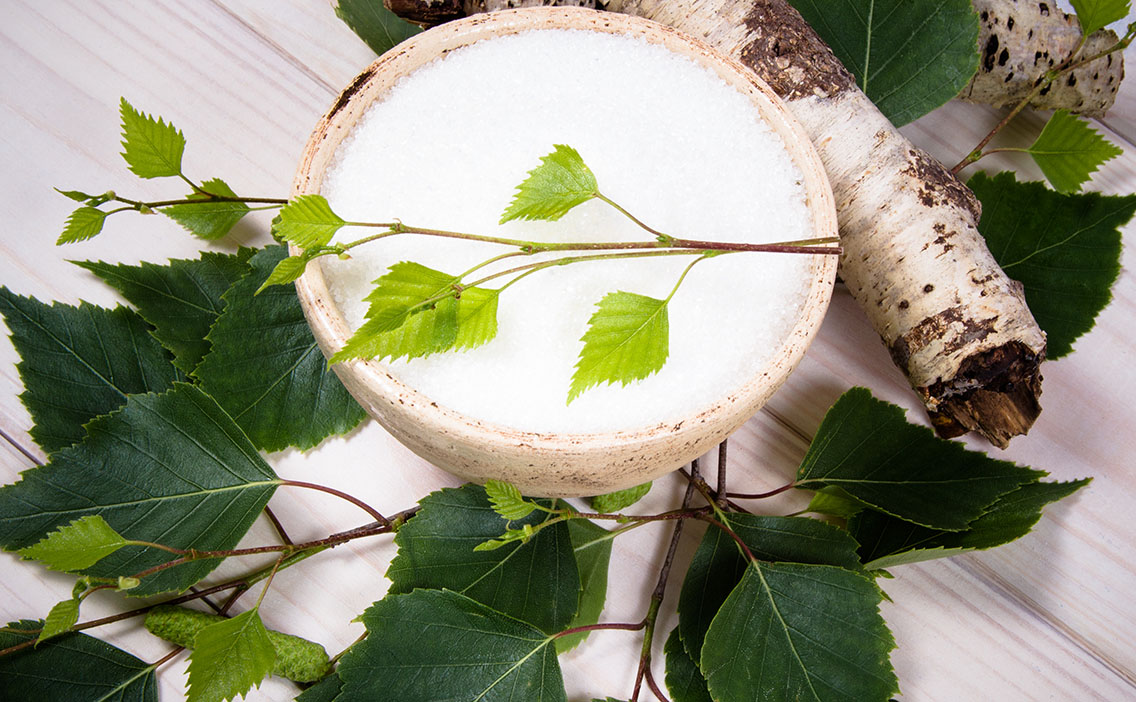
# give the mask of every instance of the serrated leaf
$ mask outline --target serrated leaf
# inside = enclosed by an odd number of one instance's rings
[[[818,490],[828,487],[839,487],[857,500],[896,517],[936,529],[961,531],[980,516],[1001,496],[1029,482],[1036,482],[1044,473],[990,458],[984,454],[968,450],[958,443],[940,439],[929,429],[907,423],[902,408],[874,398],[866,388],[851,388],[835,403],[825,416],[798,471],[796,487]]]
[[[19,551],[21,557],[39,561],[48,569],[65,572],[80,571],[92,566],[100,560],[127,545],[127,541],[109,526],[100,515],[87,515],[50,533],[47,537],[35,544]]]
[[[1083,120],[1064,110],[1057,110],[1049,120],[1033,144],[1026,150],[1033,158],[1056,191],[1064,193],[1078,192],[1081,187],[1103,163],[1121,154],[1122,150],[1109,142]]]
[[[1130,12],[1130,0],[1070,0],[1082,28],[1083,36],[1088,36],[1114,22],[1124,19]]]
[[[507,522],[490,507],[484,488],[474,485],[448,488],[431,494],[420,502],[421,510],[399,530],[395,538],[398,551],[386,574],[391,581],[390,593],[403,593],[422,588],[453,590],[506,614],[531,624],[550,634],[564,630],[577,611],[580,580],[567,525],[561,522],[540,530],[526,543],[513,543],[492,551],[475,551],[475,546],[504,534]],[[549,517],[543,513],[534,513],[519,522],[521,526],[532,526]]]
[[[525,500],[516,486],[508,482],[491,479],[484,484],[487,497],[494,511],[504,519],[511,521],[522,519],[532,513],[537,506],[533,503]]]
[[[644,379],[662,368],[669,354],[669,325],[666,301],[637,294],[619,291],[607,294],[597,305],[597,310],[590,319],[588,328],[581,340],[583,344],[574,372],[568,396],[568,403],[588,388],[603,383],[621,383],[624,387],[631,382]]]
[[[139,315],[123,306],[110,310],[83,303],[75,307],[56,302],[49,306],[34,299],[19,296],[0,286],[0,309],[11,333],[12,342],[21,358],[18,369],[25,389],[20,398],[28,409],[35,424],[29,434],[48,454],[72,444],[84,437],[83,425],[92,419],[120,407],[130,394],[165,390],[180,377],[166,352],[150,334],[148,326]]]
[[[277,263],[275,267],[255,293],[259,295],[265,289],[274,286],[292,283],[302,276],[308,263],[313,258],[305,252],[304,254],[286,257]]]
[[[665,684],[674,702],[713,702],[708,690],[706,681],[694,660],[687,651],[681,639],[678,627],[671,631],[664,645],[665,667]]]
[[[788,563],[771,564],[751,562],[708,629],[700,662],[713,698],[721,702],[761,699],[823,702],[838,701],[886,700],[899,689],[889,659],[889,653],[896,643],[879,613],[881,594],[871,578],[835,566]]]
[[[488,540],[481,543],[474,547],[475,552],[496,550],[510,544],[518,542],[526,545],[535,533],[533,526],[525,524],[522,528],[507,528],[504,533],[497,538]]]
[[[979,67],[978,41],[979,21],[969,0],[789,0],[855,77],[857,84],[893,124],[901,126],[946,103],[960,92]]]
[[[187,198],[199,201],[160,208],[162,213],[173,219],[190,232],[204,239],[213,240],[223,237],[247,214],[251,211],[248,205],[241,201],[219,200],[211,199],[199,193],[194,193]],[[220,179],[212,179],[202,184],[202,189],[211,194],[229,198],[237,197],[235,192]]]
[[[47,640],[68,632],[73,625],[78,622],[80,603],[78,599],[68,599],[59,602],[52,607],[46,618],[42,629],[37,639],[36,647]]]
[[[62,190],[58,188],[53,188],[55,191],[76,202],[91,204],[89,201],[94,200],[100,197],[80,191],[72,190]]]
[[[530,171],[527,178],[517,188],[517,193],[500,218],[500,224],[516,219],[556,221],[574,207],[595,197],[598,193],[598,186],[595,177],[576,150],[570,146],[557,144],[551,153],[541,158],[541,165]]]
[[[181,174],[181,162],[185,144],[184,135],[171,123],[167,123],[161,118],[156,119],[134,109],[123,97],[120,102],[123,156],[132,172],[142,178],[177,176]]]
[[[74,210],[68,218],[63,231],[56,241],[57,245],[73,243],[89,239],[100,233],[103,227],[107,213],[94,207],[85,206]]]
[[[254,686],[259,687],[260,682],[271,672],[276,654],[256,608],[215,623],[199,631],[194,642],[194,649],[189,658],[187,702],[221,702],[243,696]]]
[[[566,628],[573,628],[597,624],[605,605],[608,582],[608,574],[613,538],[612,533],[588,520],[574,519],[568,522],[568,530],[579,573],[580,589],[577,612]],[[564,653],[574,648],[589,636],[589,631],[556,638],[555,645],[558,653]]]
[[[451,591],[417,590],[408,594],[389,595],[369,608],[362,618],[369,634],[342,659],[338,671],[344,686],[335,702],[371,702],[397,690],[399,702],[434,702],[438,700],[480,700],[484,702],[564,702],[565,695],[562,678],[551,636],[530,625],[504,615],[480,603]]]
[[[1087,484],[1088,480],[1060,483],[1041,482],[1025,485],[999,499],[988,512],[971,524],[970,528],[962,532],[949,532],[927,529],[872,510],[863,511],[849,521],[849,532],[861,543],[860,554],[866,568],[877,569],[949,556],[964,552],[991,548],[1011,542],[1027,534],[1041,517],[1042,509],[1048,504],[1067,497]]]
[[[370,0],[338,0],[335,6],[335,14],[361,39],[377,54],[381,55],[406,39],[422,31],[418,26],[403,20],[385,7],[383,3]]]
[[[327,200],[322,195],[300,195],[284,205],[272,223],[272,234],[279,239],[303,249],[309,249],[327,245],[338,230],[348,223],[333,212]]]
[[[305,449],[316,445],[328,436],[348,432],[367,416],[328,367],[307,322],[293,286],[276,286],[254,294],[287,252],[284,246],[270,246],[248,260],[252,272],[232,286],[223,296],[226,305],[206,338],[212,347],[194,373],[204,390],[216,400],[261,450],[273,451],[292,446]]]
[[[338,674],[333,672],[315,684],[305,690],[305,691],[295,698],[294,702],[333,702],[341,692],[343,683]]]
[[[1047,358],[1059,358],[1071,352],[1074,341],[1092,327],[1097,315],[1111,300],[1110,288],[1119,275],[1122,238],[1119,229],[1136,214],[1136,196],[1106,196],[1093,192],[1075,195],[1063,195],[1053,192],[1036,182],[1017,182],[1013,173],[1005,172],[991,178],[979,172],[969,180],[968,185],[982,201],[983,213],[979,226],[991,252],[1008,275],[1023,284],[1027,303],[1036,320],[1047,335]]]
[[[816,492],[805,509],[805,512],[828,515],[848,519],[865,508],[864,504],[854,499],[839,487],[829,487]]]
[[[25,700],[65,700],[69,702],[95,702],[109,700],[120,702],[158,702],[155,667],[102,641],[80,633],[70,633],[44,642],[34,648],[28,648],[0,657],[0,699],[16,701]],[[34,638],[35,634],[24,634],[0,630],[0,650]],[[35,630],[41,627],[41,622],[23,620],[8,624],[8,629]]]
[[[224,306],[222,296],[230,287],[249,272],[248,260],[257,250],[249,248],[240,248],[235,255],[204,251],[198,259],[171,259],[165,266],[144,262],[137,266],[88,261],[75,263],[94,274],[123,295],[153,328],[152,335],[174,355],[173,364],[187,374],[193,371],[210,348],[205,338]]]
[[[235,424],[212,399],[193,386],[178,384],[165,394],[132,395],[123,408],[89,423],[87,436],[80,444],[57,451],[47,465],[22,472],[20,482],[0,488],[0,544],[7,550],[20,550],[40,540],[46,533],[87,515],[98,515],[126,539],[153,542],[180,549],[231,550],[251,526],[280,481]],[[99,577],[129,576],[178,557],[173,554],[149,547],[127,546],[103,558],[82,572]],[[170,590],[184,590],[214,569],[221,559],[199,559],[145,577],[131,595],[145,596]]]
[[[591,507],[598,513],[614,513],[624,509],[634,504],[646,496],[652,487],[651,481],[626,489],[590,498]]]

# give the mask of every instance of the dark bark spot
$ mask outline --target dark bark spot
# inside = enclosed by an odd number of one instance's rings
[[[1006,24],[1007,30],[1012,30],[1014,26],[1015,22],[1014,18],[1010,15],[1007,19]]]
[[[999,48],[999,40],[997,35],[991,34],[983,51],[983,57],[982,61],[983,69],[986,73],[992,71],[995,63],[995,58]]]
[[[934,289],[934,288],[933,284],[928,283],[930,284],[926,284],[923,288],[923,292],[926,293],[931,293]]]
[[[1075,75],[1071,73],[1066,84],[1070,87],[1076,86],[1075,85],[1077,84],[1077,80]]]
[[[1039,96],[1044,96],[1048,94],[1049,93],[1051,89],[1053,84],[1051,83],[1051,84],[1047,85],[1039,91]]]
[[[976,222],[981,210],[977,200],[971,191],[939,162],[921,150],[913,149],[908,151],[908,166],[901,172],[919,181],[919,190],[917,194],[922,204],[929,208],[945,204],[951,206],[957,207],[969,212]]]
[[[1015,74],[1012,70],[1011,72],[1009,72],[1004,80],[1004,83],[1010,83],[1013,78]]]
[[[985,11],[982,11],[980,17],[981,17],[981,21],[984,22],[988,21],[989,17],[989,15],[988,11],[983,10]]]
[[[1041,16],[1050,16],[1050,10],[1047,4],[1043,2],[1038,5]]]
[[[1009,54],[1008,49],[1003,49],[999,55],[998,60],[998,66],[1004,66],[1009,59]]]
[[[347,103],[356,93],[358,93],[373,76],[376,69],[372,66],[360,73],[348,87],[341,92],[336,101],[324,119],[330,121]]]
[[[898,304],[898,308],[902,310],[906,310],[909,306],[909,302],[906,300],[901,300]]]

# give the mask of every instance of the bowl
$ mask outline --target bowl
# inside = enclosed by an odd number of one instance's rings
[[[385,364],[374,360],[353,361],[332,366],[349,392],[393,436],[424,459],[461,478],[480,483],[492,479],[510,481],[528,495],[570,497],[602,494],[631,487],[675,470],[715,446],[755,414],[796,367],[819,328],[831,295],[837,264],[835,255],[809,255],[806,295],[801,314],[768,365],[727,396],[680,419],[629,430],[587,433],[545,433],[519,430],[475,418],[442,406],[396,377]],[[837,224],[832,194],[822,164],[806,134],[769,87],[747,69],[702,43],[663,25],[630,16],[573,8],[539,7],[479,15],[432,28],[393,48],[368,67],[342,92],[310,136],[293,184],[292,197],[319,192],[336,151],[368,106],[382,97],[399,79],[451,51],[484,40],[537,29],[570,29],[633,36],[663,47],[709,69],[750,100],[762,118],[781,139],[802,176],[814,237],[836,236]],[[310,265],[295,286],[318,344],[328,358],[344,345],[353,332],[335,303],[320,265]]]

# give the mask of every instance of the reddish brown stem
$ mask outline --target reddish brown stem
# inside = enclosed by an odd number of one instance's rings
[[[795,487],[795,483],[791,483],[770,491],[761,493],[744,494],[734,493],[728,493],[728,497],[740,499],[762,499],[775,496],[791,489]]]

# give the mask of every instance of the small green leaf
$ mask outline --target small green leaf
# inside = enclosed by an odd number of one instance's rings
[[[554,151],[541,158],[541,165],[529,172],[528,178],[519,185],[514,199],[504,212],[500,220],[501,224],[516,219],[543,220],[556,221],[576,206],[593,198],[599,193],[595,177],[576,150],[568,145],[554,145]]]
[[[669,326],[666,301],[621,291],[607,294],[597,305],[597,310],[589,321],[589,327],[582,338],[583,346],[576,366],[568,396],[568,403],[588,388],[603,383],[620,383],[625,386],[631,382],[644,379],[662,368],[669,354]]]
[[[58,636],[69,631],[72,626],[78,622],[80,603],[78,599],[73,598],[59,602],[53,606],[46,618],[44,625],[37,639],[36,646],[48,639]]]
[[[595,511],[601,513],[614,513],[633,505],[647,495],[653,485],[650,481],[630,488],[590,498],[590,504]]]
[[[333,212],[327,200],[322,195],[300,195],[284,205],[272,223],[272,234],[278,239],[304,249],[314,248],[327,245],[338,230],[348,223]]]
[[[127,541],[106,523],[101,516],[96,514],[85,516],[50,533],[46,538],[18,552],[24,558],[38,560],[51,570],[66,572],[83,570],[92,566],[100,560],[127,545]]]
[[[1093,327],[1096,317],[1111,299],[1111,287],[1119,275],[1122,237],[1119,230],[1136,214],[1136,196],[1105,196],[1094,192],[1070,195],[1058,194],[1035,182],[1017,182],[1013,173],[1005,172],[992,177],[977,172],[967,183],[982,202],[983,212],[979,227],[991,252],[1008,275],[1023,284],[1027,303],[1038,323],[1047,335],[1047,358],[1059,358],[1071,352],[1075,340]]]
[[[286,257],[280,261],[254,294],[258,295],[268,287],[290,283],[298,279],[304,272],[308,263],[313,257],[305,253],[299,255]]]
[[[384,3],[371,0],[339,0],[335,5],[335,14],[361,39],[377,54],[381,55],[406,39],[422,31],[421,27],[403,20],[385,7]]]
[[[103,227],[107,213],[93,207],[85,206],[74,210],[68,218],[63,232],[56,241],[57,245],[73,243],[89,239],[100,233]]]
[[[503,518],[510,521],[522,519],[530,514],[537,506],[533,503],[525,500],[516,486],[508,482],[490,479],[485,485],[487,496],[493,509]]]
[[[251,209],[245,202],[213,199],[199,193],[194,193],[187,197],[195,202],[164,207],[160,211],[197,236],[209,240],[219,239],[227,234]],[[230,187],[218,178],[203,183],[202,188],[210,194],[228,198],[237,197]]]
[[[568,530],[579,573],[581,588],[579,595],[577,613],[566,628],[586,626],[598,623],[605,605],[608,582],[608,573],[613,540],[612,533],[590,521],[583,519],[573,519],[568,522]],[[555,644],[558,653],[563,653],[574,648],[590,634],[586,631],[556,638]]]
[[[1111,23],[1124,19],[1130,13],[1130,0],[1070,0],[1082,29],[1083,35],[1087,37]]]
[[[122,126],[122,155],[133,173],[142,178],[177,176],[181,174],[181,162],[185,144],[184,135],[172,125],[135,110],[123,97],[120,103]]]
[[[76,202],[89,204],[89,201],[93,200],[99,197],[99,196],[89,194],[81,191],[69,190],[65,191],[58,188],[52,188],[57,192]]]
[[[679,629],[677,626],[668,637],[664,646],[665,664],[665,684],[674,702],[713,702],[707,688],[707,683],[697,665],[685,648],[681,639]]]
[[[847,492],[837,487],[829,487],[816,492],[804,511],[812,513],[828,515],[846,519],[850,517],[864,509],[864,505],[850,496]]]
[[[1033,144],[1027,149],[1056,191],[1064,193],[1077,192],[1101,164],[1121,154],[1122,150],[1109,142],[1083,120],[1064,110],[1056,110]]]
[[[135,577],[119,576],[116,591],[126,591],[134,589],[140,586],[141,580]]]
[[[522,544],[527,544],[535,533],[532,526],[527,524],[520,528],[507,528],[504,533],[497,538],[488,540],[476,545],[473,550],[476,552],[487,551],[493,551],[507,545],[519,542]]]
[[[254,686],[259,687],[260,682],[271,672],[276,654],[257,610],[253,609],[209,625],[198,632],[194,641],[195,648],[189,658],[187,702],[221,702],[243,696]]]

